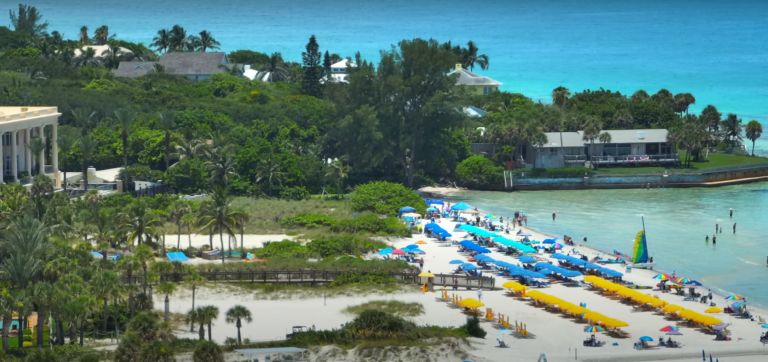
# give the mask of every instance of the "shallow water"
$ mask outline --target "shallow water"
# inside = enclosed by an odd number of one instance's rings
[[[109,0],[96,3],[84,0],[38,0],[33,3],[51,24],[50,30],[58,30],[71,38],[76,37],[81,26],[87,25],[91,32],[104,23],[122,39],[149,44],[158,30],[180,24],[192,35],[207,29],[221,42],[223,50],[250,49],[269,53],[279,51],[287,60],[298,61],[310,35],[316,34],[321,48],[346,57],[359,50],[365,59],[378,60],[380,51],[401,40],[417,37],[438,39],[464,45],[470,39],[477,43],[482,53],[490,55],[491,67],[485,74],[504,83],[503,90],[523,93],[536,99],[549,100],[552,89],[562,84],[573,91],[601,88],[631,92],[641,88],[653,93],[664,87],[675,93],[692,92],[697,100],[692,112],[714,103],[723,113],[736,112],[747,120],[757,119],[768,123],[768,111],[765,106],[768,93],[768,48],[763,45],[768,33],[768,2],[738,0],[725,2],[714,1],[652,0],[641,2],[547,0],[489,0],[471,3],[455,0],[414,2],[403,0],[381,1],[268,1],[260,0],[214,2],[198,0],[179,1]],[[757,148],[768,148],[768,142],[760,141]],[[17,3],[7,2],[4,11]]]
[[[529,227],[556,235],[568,235],[579,241],[588,236],[588,246],[611,252],[615,249],[628,254],[632,254],[635,234],[643,228],[640,214],[644,216],[649,252],[661,271],[670,273],[674,270],[677,276],[687,276],[722,294],[735,293],[746,296],[753,302],[768,306],[768,288],[765,288],[768,271],[766,263],[768,239],[765,232],[768,219],[763,207],[768,201],[768,183],[754,184],[707,189],[699,188],[655,190],[606,190],[515,192],[511,193],[471,191],[445,199],[453,201],[461,200],[483,211],[507,218],[517,210],[527,213]],[[719,224],[723,232],[717,234],[717,244],[705,243],[705,236],[714,236],[715,224]],[[729,207],[734,209],[733,219],[729,218]],[[737,223],[737,233],[733,233],[733,223]],[[556,221],[552,220],[552,212],[557,214]]]

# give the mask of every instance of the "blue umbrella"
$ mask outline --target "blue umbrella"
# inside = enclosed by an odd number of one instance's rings
[[[555,259],[566,259],[567,257],[567,255],[560,253],[556,253],[551,256],[551,257]]]
[[[546,239],[542,241],[542,243],[547,244],[554,244],[555,242],[555,240],[553,239]]]
[[[411,249],[407,249],[407,252],[414,253],[426,253],[422,250],[417,248],[413,248]]]
[[[418,245],[412,244],[410,245],[409,245],[403,248],[404,249],[415,249],[419,247]]]
[[[413,212],[416,210],[413,207],[407,206],[402,208],[401,207],[400,212]]]
[[[477,247],[475,251],[479,253],[490,253],[492,252],[488,249],[483,247]]]
[[[464,263],[460,265],[460,267],[467,268],[471,267],[475,267],[475,268],[477,267],[473,264],[469,263]]]
[[[464,210],[471,209],[471,206],[468,205],[463,202],[461,202],[454,205],[449,209],[454,210]]]
[[[768,328],[768,324],[764,324],[760,327],[764,328]]]
[[[642,336],[644,337],[640,337],[641,342],[642,341],[653,342],[654,340],[654,339],[648,336]]]
[[[381,250],[377,253],[380,255],[390,254],[394,251],[393,250],[392,248],[386,248]]]
[[[449,264],[453,264],[453,265],[457,264],[461,264],[465,263],[464,261],[460,260],[453,260],[449,262]]]
[[[404,221],[414,221],[416,220],[412,217],[406,217],[405,216]]]
[[[540,273],[532,272],[528,272],[528,273],[524,275],[526,275],[533,278],[537,278],[542,279],[546,278],[546,276]]]
[[[585,265],[586,269],[600,269],[603,267],[599,267],[601,266],[594,264],[588,263]]]
[[[439,232],[437,235],[440,237],[450,237],[453,235],[449,233],[448,232],[443,230],[444,231]]]
[[[701,286],[703,285],[699,282],[694,280],[692,280],[689,282],[685,284],[688,285]]]
[[[519,258],[520,263],[521,262],[526,263],[532,263],[537,262],[537,259],[534,258],[530,256],[524,255]]]
[[[430,207],[425,210],[430,211],[434,211],[432,212],[438,211],[438,209],[434,207]]]
[[[479,255],[474,258],[477,260],[484,261],[493,260],[492,258],[486,255]]]
[[[466,270],[473,270],[478,269],[478,267],[474,265],[469,264],[471,265],[468,266],[463,268]]]

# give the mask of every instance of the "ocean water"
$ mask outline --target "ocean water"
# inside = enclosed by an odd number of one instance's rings
[[[454,0],[420,0],[361,1],[345,0],[316,1],[302,0],[285,1],[123,0],[37,0],[32,2],[55,29],[72,38],[76,37],[81,26],[86,25],[92,30],[105,24],[122,39],[149,44],[157,30],[180,24],[190,33],[208,30],[221,42],[223,50],[250,49],[269,53],[279,51],[288,60],[298,61],[310,35],[316,34],[321,48],[346,57],[359,50],[365,59],[378,60],[380,50],[387,49],[400,40],[421,37],[462,44],[472,39],[490,59],[490,70],[479,72],[504,83],[503,90],[523,93],[535,99],[549,100],[552,89],[562,85],[574,91],[603,88],[629,93],[641,88],[651,93],[665,87],[674,93],[691,92],[698,100],[691,110],[698,111],[708,104],[715,104],[722,113],[738,113],[746,122],[754,118],[768,124],[768,50],[764,43],[768,35],[768,2],[739,0],[727,1],[650,0],[646,1],[493,0],[470,2]],[[768,141],[759,140],[758,148],[768,148]],[[15,6],[16,2],[4,2],[6,9]]]
[[[589,246],[609,252],[615,250],[632,255],[635,235],[643,228],[641,214],[644,218],[649,252],[657,264],[655,269],[700,281],[706,287],[723,294],[737,293],[758,304],[768,307],[768,288],[765,288],[768,269],[768,238],[765,233],[768,219],[763,207],[768,201],[768,183],[754,184],[705,189],[627,190],[602,190],[527,192],[467,192],[447,199],[453,201],[463,201],[486,212],[506,218],[516,211],[527,212],[529,227],[558,236],[567,235],[580,242],[587,236]],[[711,240],[717,223],[723,232],[718,234],[716,246]],[[733,219],[729,218],[729,207],[734,209]],[[733,223],[737,223],[737,231],[733,234]],[[555,222],[551,216],[553,212],[557,214]],[[704,242],[707,235],[711,238],[709,243]]]

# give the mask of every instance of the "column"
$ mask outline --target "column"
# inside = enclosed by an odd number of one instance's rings
[[[40,152],[39,159],[39,174],[45,174],[45,148]],[[45,143],[44,130],[44,126],[39,126],[38,129],[39,138],[42,140],[44,145],[47,143]]]
[[[0,133],[0,180],[0,184],[4,184],[4,179],[3,181],[4,173],[4,166],[5,168],[4,161],[3,147],[4,145],[4,137],[5,133]]]
[[[12,142],[12,156],[11,158],[13,179],[15,183],[18,183],[18,163],[17,156],[18,138],[18,132],[19,131],[15,130],[11,132],[12,136],[11,138]]]
[[[24,130],[25,134],[25,148],[24,146],[25,152],[24,151],[25,157],[25,171],[27,171],[27,175],[31,177],[32,173],[32,164],[31,149],[30,151],[29,146],[31,139],[31,129],[26,129]]]
[[[58,149],[57,138],[58,134],[57,129],[58,125],[53,123],[52,128],[52,162],[54,177],[55,178],[54,183],[55,187],[59,188],[61,185],[60,174],[58,166]]]

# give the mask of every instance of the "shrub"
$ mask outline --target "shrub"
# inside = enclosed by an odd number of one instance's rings
[[[352,236],[339,237],[322,239],[315,239],[306,245],[311,254],[323,258],[331,256],[348,255],[358,255],[366,253],[386,247],[385,243],[362,239]]]
[[[337,287],[352,284],[359,284],[374,285],[396,283],[395,279],[389,276],[389,274],[381,272],[370,272],[365,274],[357,272],[351,271],[342,273],[330,283],[330,287]]]
[[[482,156],[473,156],[462,161],[456,168],[456,173],[462,185],[473,188],[484,189],[497,189],[503,187],[503,174],[504,168],[499,166],[494,166],[493,162]]]
[[[289,200],[298,201],[305,200],[310,198],[310,193],[305,187],[301,186],[302,187],[289,187],[283,188],[280,192],[280,198],[285,200]]]
[[[466,329],[469,335],[473,337],[482,338],[486,336],[487,332],[480,326],[480,322],[477,316],[473,315],[467,319],[467,323],[461,327]]]
[[[280,224],[284,227],[299,227],[314,228],[331,226],[335,224],[336,220],[330,217],[324,215],[308,213],[303,213],[297,215],[285,218],[280,221]]]
[[[358,211],[364,211],[369,210],[381,214],[385,214],[393,216],[398,214],[400,208],[407,206],[413,207],[417,213],[425,214],[427,206],[424,200],[414,191],[405,187],[400,184],[381,181],[375,181],[363,185],[357,186],[351,197],[352,209]]]
[[[295,257],[306,258],[310,254],[308,248],[300,244],[300,243],[288,240],[277,242],[272,242],[259,249],[256,249],[254,253],[258,258],[284,257]]]
[[[366,232],[374,234],[397,236],[402,236],[406,237],[411,236],[411,232],[404,224],[394,217],[381,218],[374,215],[370,215],[346,220],[340,220],[330,227],[331,232],[340,232],[351,233]]]

